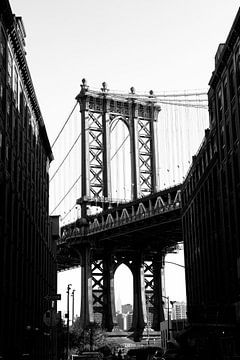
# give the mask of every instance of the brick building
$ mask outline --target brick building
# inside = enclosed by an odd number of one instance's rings
[[[225,44],[220,44],[215,59],[215,69],[210,80],[210,88],[208,93],[210,122],[203,142],[197,154],[193,158],[193,163],[183,185],[183,227],[185,247],[186,282],[188,320],[198,334],[204,334],[206,343],[211,340],[222,353],[227,356],[236,353],[240,354],[239,344],[240,328],[240,236],[239,230],[240,208],[240,87],[240,9],[237,14]]]
[[[50,305],[44,296],[56,294],[56,259],[54,241],[50,235],[48,209],[49,181],[48,171],[50,162],[53,158],[46,131],[34,89],[26,60],[25,49],[25,29],[21,18],[13,15],[10,5],[7,0],[2,0],[0,10],[0,239],[1,243],[0,264],[0,356],[16,358],[20,358],[21,354],[30,354],[31,359],[48,359],[50,342],[49,329],[43,323],[43,315]]]

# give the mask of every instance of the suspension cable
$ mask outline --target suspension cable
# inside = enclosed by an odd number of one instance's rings
[[[79,139],[81,135],[81,131],[75,140],[73,144],[69,150],[60,164],[56,170],[51,178],[50,177],[49,183],[51,182],[57,173],[60,169],[63,164],[73,149]]]
[[[184,103],[186,104],[175,102],[176,103],[172,102],[164,101],[159,101],[159,103],[169,105],[178,106],[197,108],[208,109],[208,106],[206,105],[202,105],[192,104]]]
[[[120,145],[119,147],[112,156],[111,159],[112,160],[117,154],[124,144],[128,138],[129,136],[129,134],[128,134]]]
[[[51,146],[53,148],[55,144],[60,136],[69,120],[73,113],[78,103],[77,101],[73,108],[67,119],[59,132],[57,136],[53,142]]]
[[[52,215],[54,212],[61,204],[65,199],[67,196],[75,186],[81,177],[83,175],[80,175],[75,181],[73,184],[65,194],[63,197],[52,211],[50,215]]]
[[[76,207],[76,203],[74,203],[74,204],[70,210],[64,215],[65,216],[61,218],[61,221],[65,221],[63,220],[68,216],[69,212],[70,214],[72,210]]]

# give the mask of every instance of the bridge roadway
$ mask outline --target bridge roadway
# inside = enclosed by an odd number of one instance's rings
[[[145,254],[145,258],[161,252],[165,253],[174,249],[182,240],[181,209],[181,185],[169,188],[131,202],[118,204],[109,203],[109,208],[101,213],[82,219],[82,218],[61,228],[61,236],[57,243],[57,258],[59,271],[79,266],[81,261],[79,255],[81,252],[81,248],[89,244],[96,258],[106,250],[110,250],[122,256],[139,250]]]

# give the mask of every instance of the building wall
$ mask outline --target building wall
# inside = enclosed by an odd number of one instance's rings
[[[124,314],[128,314],[126,313],[132,312],[133,308],[134,307],[130,304],[125,304],[121,306],[122,310],[123,315]]]
[[[175,302],[173,305],[172,309],[171,318],[172,320],[185,319],[187,318],[186,313],[186,303],[184,302]]]
[[[193,157],[193,162],[183,186],[183,227],[185,247],[186,281],[188,310],[188,318],[191,323],[235,324],[240,321],[240,317],[236,310],[239,306],[240,284],[240,256],[239,229],[240,207],[240,176],[239,172],[240,156],[239,142],[240,138],[240,22],[240,12],[239,10],[225,44],[220,44],[216,57],[215,70],[210,80],[209,99],[209,112],[210,118],[209,129],[197,154]]]
[[[7,339],[0,342],[0,355],[12,353],[31,353],[32,359],[47,359],[49,354],[49,329],[43,325],[43,315],[50,305],[44,296],[56,294],[56,264],[55,247],[49,232],[48,202],[49,182],[48,172],[49,164],[53,157],[27,65],[24,51],[25,31],[21,19],[13,16],[8,0],[4,0],[0,16],[0,159],[0,239],[1,243],[0,262],[0,339]]]

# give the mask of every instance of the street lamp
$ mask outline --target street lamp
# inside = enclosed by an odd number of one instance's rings
[[[176,330],[178,333],[178,324],[177,320],[176,311],[174,313],[174,317],[173,319],[173,315],[172,318],[173,320],[175,318],[176,322]],[[177,301],[170,301],[172,308],[172,314],[173,312],[173,307],[176,302]]]
[[[147,310],[146,308],[147,312],[147,344],[149,347],[149,307],[150,299],[150,295],[147,295],[146,298]]]
[[[72,295],[72,325],[74,322],[74,297],[75,289],[73,289],[72,292],[71,297]]]
[[[67,343],[66,356],[66,360],[68,360],[69,350],[69,297],[70,289],[72,285],[73,284],[68,284],[67,289]]]

